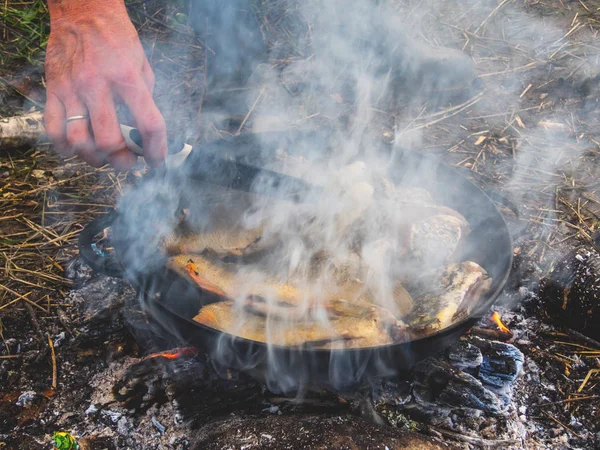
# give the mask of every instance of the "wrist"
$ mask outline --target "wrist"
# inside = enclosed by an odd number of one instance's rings
[[[57,23],[64,20],[69,21],[88,18],[92,19],[100,16],[109,15],[116,19],[125,15],[128,19],[127,11],[123,0],[103,0],[99,1],[87,0],[48,0],[48,4],[51,22]]]

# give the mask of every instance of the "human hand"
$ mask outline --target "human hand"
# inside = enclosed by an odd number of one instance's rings
[[[49,0],[51,27],[45,64],[47,96],[45,115],[45,126],[47,134],[59,152],[66,156],[77,155],[93,166],[98,167],[108,162],[118,170],[128,170],[136,161],[135,155],[127,149],[120,129],[115,104],[122,103],[128,107],[142,135],[145,159],[152,166],[160,165],[167,154],[166,129],[163,117],[152,99],[154,76],[147,60],[135,29],[129,18],[122,0],[91,1],[87,0]],[[85,119],[77,119],[67,122],[68,117],[85,116]]]

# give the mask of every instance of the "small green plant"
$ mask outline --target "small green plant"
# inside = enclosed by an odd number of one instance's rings
[[[46,3],[42,0],[32,0],[28,2],[7,0],[0,8],[0,63],[6,63],[12,60],[25,61],[31,64],[39,63],[44,53],[49,34],[49,15]]]
[[[80,448],[74,437],[70,434],[66,432],[54,432],[53,438],[54,442],[54,446],[55,450],[76,450]]]

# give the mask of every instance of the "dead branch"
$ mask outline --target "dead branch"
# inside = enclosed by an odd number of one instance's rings
[[[10,149],[21,148],[38,142],[45,134],[43,122],[43,113],[39,111],[35,111],[21,115],[0,119],[0,149]]]

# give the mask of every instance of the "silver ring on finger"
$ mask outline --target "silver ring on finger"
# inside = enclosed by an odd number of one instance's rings
[[[77,120],[88,120],[90,116],[86,115],[76,115],[74,116],[69,117],[66,119],[66,123],[68,123]]]

